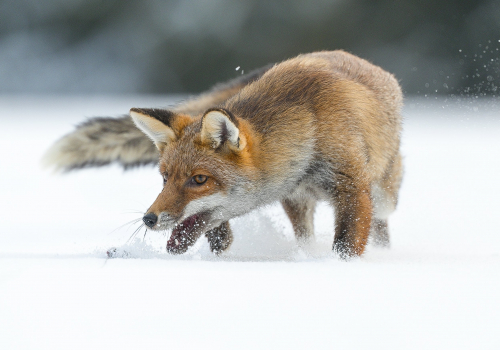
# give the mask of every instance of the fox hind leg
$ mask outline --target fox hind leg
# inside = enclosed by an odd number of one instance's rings
[[[371,234],[371,240],[375,245],[383,247],[389,247],[390,243],[388,224],[388,217],[396,208],[403,173],[402,158],[400,154],[398,153],[390,164],[379,184],[372,187],[372,198],[374,206],[374,211]]]
[[[308,243],[314,236],[314,223],[313,223],[316,200],[311,197],[299,198],[288,198],[281,201],[283,207],[292,224],[297,242],[301,245]]]
[[[233,234],[228,221],[222,223],[219,227],[212,229],[205,233],[209,243],[211,251],[215,254],[218,255],[227,250],[231,245],[233,241]]]
[[[381,247],[390,247],[390,241],[388,227],[387,219],[379,219],[374,217],[372,221],[371,228],[371,242],[375,245]]]

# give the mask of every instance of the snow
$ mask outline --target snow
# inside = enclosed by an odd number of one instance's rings
[[[213,257],[202,239],[183,256],[168,256],[164,248],[168,236],[141,230],[128,241],[138,224],[120,226],[141,216],[160,191],[162,179],[153,167],[124,172],[117,167],[85,170],[61,175],[40,168],[39,160],[50,144],[88,116],[124,114],[132,107],[168,106],[173,97],[157,96],[5,96],[0,96],[2,110],[0,134],[0,349],[194,349],[198,348],[237,349],[496,349],[500,340],[500,233],[498,228],[500,152],[499,103],[493,100],[407,99],[404,113],[406,118],[402,147],[405,158],[405,176],[397,211],[390,217],[391,249],[378,249],[370,245],[362,258],[345,263],[332,256],[333,220],[331,209],[324,203],[317,208],[315,219],[317,241],[305,250],[296,246],[291,228],[280,206],[267,207],[231,222],[236,237],[232,249],[222,258]],[[115,246],[117,259],[106,259],[106,250]]]

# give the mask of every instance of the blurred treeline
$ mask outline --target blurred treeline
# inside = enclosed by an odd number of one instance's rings
[[[494,0],[241,0],[0,0],[0,93],[31,93],[148,93],[199,92],[212,85],[271,62],[277,62],[301,53],[319,50],[343,49],[370,60],[396,75],[407,94],[496,95],[500,77],[499,57],[500,41],[500,0]]]

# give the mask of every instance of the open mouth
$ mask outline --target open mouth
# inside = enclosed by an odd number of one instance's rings
[[[205,225],[205,219],[206,215],[202,214],[196,214],[187,218],[183,221],[175,226],[169,239],[166,248],[168,253],[173,254],[181,254],[185,252],[189,247],[193,245],[203,232],[203,228]]]

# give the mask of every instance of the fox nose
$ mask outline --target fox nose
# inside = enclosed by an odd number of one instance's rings
[[[149,213],[143,217],[143,221],[147,227],[152,228],[157,222],[158,217],[153,213]]]

